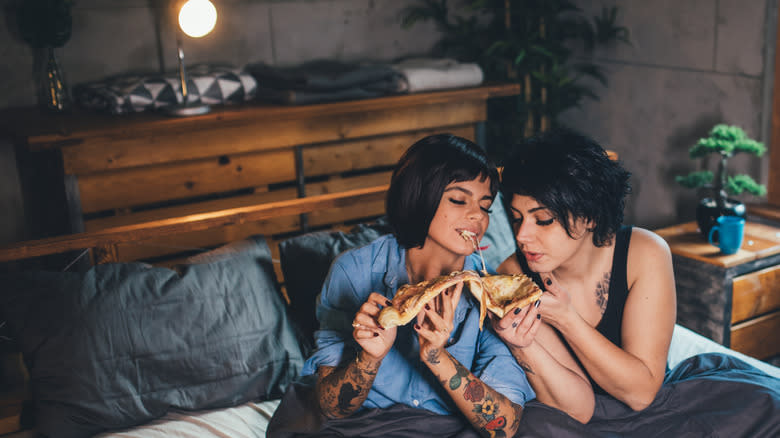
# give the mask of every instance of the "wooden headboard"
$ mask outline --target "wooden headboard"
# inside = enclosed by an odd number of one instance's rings
[[[338,205],[327,209],[285,202],[308,197],[379,187],[388,184],[392,167],[410,144],[431,133],[449,132],[483,143],[489,98],[520,94],[519,84],[499,84],[460,89],[302,106],[284,106],[253,103],[219,108],[206,115],[176,119],[156,114],[117,116],[89,113],[58,115],[45,114],[33,109],[5,111],[0,118],[0,132],[16,144],[26,202],[26,218],[39,221],[34,237],[79,233],[83,236],[115,236],[113,229],[130,230],[140,224],[182,222],[182,218],[239,208],[273,208],[277,205],[301,205],[300,214],[272,214],[257,220],[232,222],[219,227],[187,225],[192,228],[146,235],[143,246],[125,241],[105,241],[112,247],[94,250],[99,258],[121,261],[174,259],[186,249],[201,250],[256,234],[266,235],[274,252],[279,240],[311,230],[333,228],[380,217],[385,211],[382,197],[357,200],[346,195]],[[40,247],[33,243],[17,244],[13,257]],[[70,237],[59,241],[74,244]]]

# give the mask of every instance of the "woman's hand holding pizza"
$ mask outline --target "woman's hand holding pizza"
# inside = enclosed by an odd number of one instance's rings
[[[542,318],[551,325],[556,326],[570,316],[572,312],[576,312],[571,304],[571,296],[566,290],[562,288],[551,273],[540,273],[541,277],[545,287],[545,292],[542,297],[539,310]]]
[[[389,351],[395,341],[397,329],[396,327],[385,329],[380,326],[377,321],[377,317],[381,309],[386,306],[390,305],[389,300],[379,293],[372,292],[365,303],[361,306],[354,319],[352,324],[353,328],[353,337],[363,350],[367,354],[373,358],[381,361]]]
[[[502,319],[493,314],[490,315],[491,322],[494,330],[498,335],[509,347],[522,348],[526,347],[532,343],[541,325],[538,303],[528,305],[523,308],[516,308],[506,313]]]
[[[444,348],[448,342],[454,326],[453,321],[455,310],[460,300],[463,284],[460,282],[444,291],[428,303],[418,315],[414,328],[418,333],[420,348],[420,358],[427,363],[437,363],[439,354]]]

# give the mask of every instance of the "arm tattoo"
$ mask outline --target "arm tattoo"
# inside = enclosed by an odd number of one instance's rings
[[[462,396],[465,401],[471,403],[471,410],[470,421],[482,436],[505,437],[514,433],[519,425],[519,420],[522,413],[522,407],[513,403],[501,394],[486,385],[455,359],[448,354],[447,357],[455,367],[456,373],[449,380],[448,385],[450,390],[454,391],[463,388]],[[508,420],[513,423],[507,431]]]
[[[597,284],[595,293],[597,305],[599,306],[601,314],[603,315],[606,309],[609,296],[609,292],[610,280],[611,273],[607,271],[604,275],[603,280]]]
[[[320,369],[320,376],[317,383],[317,391],[321,409],[324,415],[331,418],[336,418],[349,416],[357,410],[365,400],[376,376],[378,370],[378,366],[369,367],[365,369],[359,368],[355,362],[351,361],[345,366],[337,368],[330,368],[324,367]]]
[[[427,352],[426,356],[426,360],[428,363],[435,364],[440,364],[440,358],[439,360],[440,351],[438,348],[434,348]]]

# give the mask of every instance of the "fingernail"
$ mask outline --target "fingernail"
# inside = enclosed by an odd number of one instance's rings
[[[429,304],[425,304],[425,308],[426,310],[430,310],[430,308]]]
[[[420,325],[419,324],[415,324],[414,326],[415,330],[419,330],[420,329]]]
[[[373,334],[374,337],[378,337],[379,335],[379,333],[375,332]]]
[[[537,319],[541,319],[541,315],[539,314],[537,314],[536,317]]]
[[[518,326],[518,322],[516,320],[514,323],[513,321],[512,327],[515,328]]]
[[[514,312],[515,315],[519,314],[521,311],[521,307],[520,309],[519,307],[515,309]]]
[[[392,304],[393,303],[389,300],[386,300],[386,301],[385,305],[387,306],[391,306]]]
[[[547,278],[549,279],[546,279],[545,283],[548,285],[551,285],[552,283],[551,279]]]
[[[535,307],[538,308],[540,304],[540,302],[538,299],[535,303]]]
[[[444,293],[447,297],[449,295],[449,291],[447,290],[446,289]]]

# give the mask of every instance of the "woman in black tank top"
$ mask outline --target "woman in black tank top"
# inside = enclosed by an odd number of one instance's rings
[[[610,159],[602,147],[590,138],[569,130],[554,130],[524,141],[507,161],[503,173],[502,190],[517,243],[517,253],[498,267],[501,273],[523,272],[531,276],[546,291],[539,303],[492,321],[493,327],[525,370],[539,401],[562,410],[583,423],[593,416],[595,393],[606,393],[638,411],[652,403],[663,381],[667,356],[676,317],[675,290],[670,250],[664,240],[648,230],[622,226],[625,195],[629,193],[629,173],[617,162]]]

